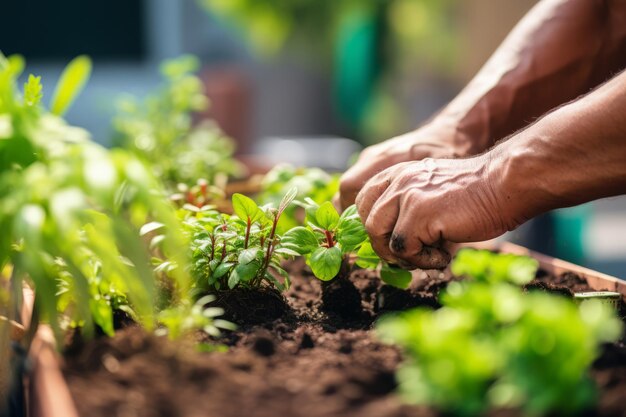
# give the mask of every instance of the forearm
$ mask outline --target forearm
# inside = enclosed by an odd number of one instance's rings
[[[537,5],[515,28],[491,58],[468,85],[435,119],[439,122],[455,126],[458,132],[455,146],[460,154],[474,154],[485,150],[497,140],[507,136],[553,108],[569,101],[590,90],[626,65],[626,1],[576,0],[544,0]]]
[[[491,151],[498,193],[504,209],[513,212],[517,224],[548,210],[575,205],[600,198],[626,194],[626,71],[588,95],[556,110]]]

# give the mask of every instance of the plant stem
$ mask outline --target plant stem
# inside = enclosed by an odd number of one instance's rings
[[[244,244],[244,249],[247,249],[248,247],[249,238],[250,234],[251,224],[250,218],[247,219],[247,224],[245,237]]]
[[[329,248],[334,246],[335,245],[334,240],[334,238],[331,232],[327,230],[324,230],[327,242]]]

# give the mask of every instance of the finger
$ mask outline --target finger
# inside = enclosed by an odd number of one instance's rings
[[[370,241],[373,249],[381,258],[388,262],[398,263],[398,259],[392,254],[389,248],[389,240],[399,214],[399,203],[397,198],[382,196],[373,207],[364,223],[366,229],[370,237]]]
[[[450,262],[451,256],[445,245],[441,246],[435,246],[423,245],[421,251],[412,255],[408,255],[400,258],[398,264],[402,267],[406,269],[445,269]],[[413,266],[412,268],[404,266],[403,264]]]
[[[335,209],[340,213],[342,213],[345,208],[342,206],[339,193],[336,193],[333,197],[331,201]]]
[[[367,220],[372,209],[379,199],[386,191],[391,183],[391,180],[388,173],[384,172],[377,175],[367,182],[358,194],[355,201],[357,208],[357,210],[363,222]]]

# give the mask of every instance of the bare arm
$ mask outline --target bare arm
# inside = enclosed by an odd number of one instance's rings
[[[381,171],[398,163],[418,160],[426,157],[443,158],[474,155],[488,149],[496,141],[527,125],[546,112],[583,94],[609,78],[626,65],[626,0],[543,0],[524,17],[490,59],[463,91],[430,122],[422,128],[366,149],[353,167],[345,173],[341,180],[340,201],[343,207],[350,205],[367,180]]]
[[[448,242],[470,242],[493,238],[550,209],[575,205],[592,200],[626,193],[626,71],[591,93],[554,111],[485,154],[465,159],[428,159],[398,164],[373,177],[357,196],[357,205],[376,251],[384,258],[410,268],[444,267],[449,260]]]
[[[540,2],[522,19],[471,82],[442,112],[438,117],[455,125],[462,135],[458,142],[461,154],[475,154],[488,148],[497,140],[507,136],[528,124],[549,110],[582,95],[608,79],[626,66],[626,2],[619,0],[545,0]]]

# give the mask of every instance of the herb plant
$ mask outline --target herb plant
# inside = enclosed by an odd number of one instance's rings
[[[382,318],[376,328],[382,340],[398,344],[404,349],[407,359],[397,374],[400,392],[406,400],[412,403],[433,405],[444,411],[462,415],[479,415],[491,408],[521,408],[526,415],[545,415],[550,413],[572,415],[592,405],[597,395],[587,372],[602,343],[615,341],[621,333],[621,323],[610,308],[596,301],[585,302],[579,308],[570,300],[545,293],[525,293],[511,282],[518,282],[520,277],[510,268],[502,266],[522,265],[527,277],[534,277],[536,263],[529,258],[465,251],[453,265],[453,271],[474,269],[477,279],[450,283],[441,298],[442,308],[435,311],[421,308]]]
[[[179,210],[184,232],[190,238],[193,265],[192,269],[195,280],[195,293],[202,294],[223,290],[241,288],[253,289],[265,285],[273,286],[282,291],[288,288],[290,284],[288,273],[281,266],[282,260],[299,254],[283,245],[281,237],[277,230],[277,225],[282,214],[295,197],[296,190],[292,189],[283,198],[277,208],[270,206],[259,207],[252,199],[241,194],[234,194],[231,199],[235,215],[222,214],[211,206],[198,207],[187,204]],[[157,270],[170,269],[171,263],[167,260],[157,259]],[[277,279],[274,273],[283,277],[283,282]]]
[[[319,205],[308,197],[301,205],[305,207],[307,226],[301,226],[290,229],[284,235],[282,241],[283,246],[305,257],[315,276],[323,281],[329,281],[338,276],[343,264],[348,264],[348,259],[351,254],[357,254],[357,265],[364,268],[375,269],[382,263],[381,270],[381,279],[391,285],[401,288],[407,288],[411,281],[411,273],[396,267],[391,266],[381,261],[372,248],[367,233],[354,205],[349,207],[340,216],[331,202],[327,201]]]
[[[91,141],[86,131],[67,124],[61,117],[87,80],[90,70],[90,60],[81,56],[67,66],[56,89],[48,112],[41,103],[45,92],[39,78],[31,75],[21,91],[17,88],[16,81],[25,66],[20,56],[3,57],[0,53],[0,271],[11,264],[13,287],[19,289],[23,280],[27,280],[35,287],[37,311],[41,319],[48,321],[60,338],[62,324],[82,325],[89,334],[95,322],[108,334],[113,332],[112,313],[114,308],[131,305],[136,319],[148,327],[156,325],[154,302],[156,295],[153,273],[149,266],[149,255],[138,235],[138,228],[150,218],[170,226],[177,225],[173,209],[162,197],[161,187],[141,162],[127,152],[120,150],[109,151]],[[187,259],[177,248],[185,246],[184,238],[174,226],[162,238],[162,244],[172,255],[173,261],[182,266],[172,275],[173,301],[190,308],[186,295],[189,282],[186,272]]]
[[[115,144],[130,151],[151,166],[156,177],[162,179],[170,191],[174,192],[180,183],[191,186],[202,178],[213,186],[225,182],[223,177],[237,174],[241,168],[233,157],[235,147],[233,142],[222,134],[218,127],[209,121],[194,124],[194,114],[207,108],[209,102],[203,91],[202,82],[194,73],[199,67],[199,62],[194,56],[185,56],[165,62],[160,69],[167,83],[157,92],[140,101],[131,97],[127,97],[120,101],[118,114],[113,121],[115,133],[114,140]]]
[[[319,205],[329,200],[330,202],[339,189],[339,176],[335,174],[330,174],[318,168],[296,168],[288,164],[279,164],[265,175],[261,184],[262,190],[257,199],[263,204],[278,204],[286,192],[293,188],[298,190],[296,198],[301,200],[305,198],[309,198]],[[279,230],[285,231],[301,224],[304,216],[302,207],[294,205],[288,207],[282,217],[278,226]]]

